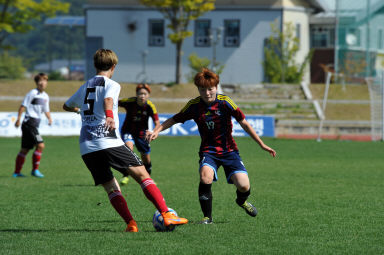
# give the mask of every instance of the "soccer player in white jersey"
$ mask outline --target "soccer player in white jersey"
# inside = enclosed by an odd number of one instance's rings
[[[39,171],[39,167],[43,149],[45,146],[42,138],[39,133],[38,129],[43,112],[46,116],[50,126],[52,123],[49,106],[49,97],[45,90],[47,86],[48,76],[42,72],[33,77],[36,84],[36,88],[27,93],[18,111],[18,116],[15,125],[16,129],[20,126],[20,122],[22,114],[25,109],[25,116],[21,127],[22,131],[22,140],[21,149],[18,154],[16,159],[15,170],[12,177],[26,177],[21,172],[27,153],[28,155],[29,150],[36,146],[35,150],[32,157],[32,176],[41,178],[45,176]]]
[[[139,183],[145,195],[155,206],[162,214],[165,226],[186,224],[188,220],[184,218],[180,218],[170,212],[160,191],[154,182],[150,177],[138,156],[126,146],[120,137],[119,129],[118,108],[118,99],[120,91],[120,85],[111,79],[118,61],[116,54],[112,51],[107,49],[98,49],[94,55],[94,65],[98,74],[82,85],[74,95],[65,102],[63,109],[67,111],[81,113],[82,125],[80,137],[80,151],[83,160],[90,171],[94,179],[95,185],[101,184],[107,193],[111,204],[127,224],[126,232],[138,232],[138,227],[129,210],[125,199],[121,193],[121,189],[112,172],[111,167],[119,171],[124,175],[131,175],[135,181]]]

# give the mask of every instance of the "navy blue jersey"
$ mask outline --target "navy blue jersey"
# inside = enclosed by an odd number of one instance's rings
[[[208,105],[202,100],[200,96],[190,100],[184,108],[180,112],[173,116],[174,120],[179,123],[183,123],[188,120],[193,119],[197,124],[201,138],[200,152],[204,152],[218,154],[224,154],[228,152],[237,151],[238,149],[236,144],[232,136],[232,127],[233,127],[231,119],[233,117],[238,121],[242,121],[245,117],[243,113],[240,109],[228,96],[217,94],[214,102]]]
[[[145,137],[145,133],[148,128],[148,121],[150,116],[154,121],[159,120],[158,114],[155,106],[152,102],[148,100],[143,106],[137,105],[137,97],[131,97],[131,98],[119,100],[118,105],[126,110],[126,117],[122,127],[122,133],[129,133],[136,137],[143,138]]]

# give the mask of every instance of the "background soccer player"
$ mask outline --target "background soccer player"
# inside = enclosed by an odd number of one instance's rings
[[[148,121],[150,116],[157,127],[160,124],[158,114],[155,106],[149,99],[151,90],[149,84],[138,84],[136,88],[136,97],[119,100],[118,105],[126,110],[126,116],[121,130],[123,141],[132,151],[134,144],[141,155],[141,158],[148,173],[151,175],[151,168],[152,166],[150,156],[151,149],[149,143],[145,139],[145,135],[148,128]],[[122,186],[129,182],[128,176],[124,176],[121,181]]]
[[[82,120],[82,126],[79,140],[82,159],[90,171],[94,179],[95,185],[101,184],[107,193],[111,204],[127,224],[126,232],[138,232],[138,227],[129,210],[125,199],[122,194],[118,183],[114,177],[110,167],[114,168],[122,173],[131,175],[140,185],[145,195],[155,206],[163,216],[165,226],[173,225],[186,224],[188,220],[177,216],[170,212],[160,191],[145,169],[141,161],[135,153],[126,146],[122,140],[118,129],[119,125],[118,112],[118,99],[120,91],[120,85],[111,79],[118,61],[116,54],[112,51],[107,49],[99,49],[94,55],[94,64],[97,74],[80,87],[78,91],[62,105],[64,110],[74,112],[80,112]]]
[[[32,168],[31,175],[37,177],[41,178],[45,176],[39,171],[39,167],[43,149],[45,146],[42,138],[39,133],[38,129],[41,119],[42,112],[46,115],[50,126],[52,123],[49,106],[49,97],[45,90],[47,86],[48,76],[42,72],[33,77],[36,84],[36,88],[27,93],[18,111],[18,116],[15,125],[17,129],[20,125],[20,119],[25,109],[25,116],[21,127],[22,133],[22,139],[21,148],[17,156],[15,166],[15,170],[12,177],[26,177],[21,172],[26,156],[31,148],[36,147],[32,157]]]
[[[147,140],[151,141],[157,138],[160,132],[169,128],[177,123],[183,123],[188,120],[193,119],[197,124],[201,138],[201,144],[199,153],[200,157],[199,163],[200,181],[198,191],[199,199],[204,218],[200,223],[204,224],[208,224],[212,223],[212,195],[211,188],[212,182],[217,180],[217,169],[221,166],[223,166],[228,183],[236,185],[236,203],[246,211],[251,216],[255,217],[257,214],[257,209],[250,203],[246,201],[250,194],[250,184],[247,171],[240,157],[237,146],[232,136],[232,125],[231,118],[234,117],[245,131],[257,142],[262,149],[268,152],[275,158],[276,153],[273,149],[265,145],[245,118],[244,114],[240,109],[228,96],[217,94],[217,86],[219,83],[219,76],[208,69],[204,69],[195,75],[194,82],[198,89],[200,96],[189,101],[185,107],[178,113],[147,134]]]

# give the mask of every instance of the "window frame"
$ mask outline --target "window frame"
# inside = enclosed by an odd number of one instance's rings
[[[212,29],[211,25],[212,23],[210,19],[196,19],[194,23],[194,47],[204,48],[211,47],[212,45],[212,38],[211,40],[212,34]],[[198,36],[199,37],[197,32],[198,26],[197,24],[200,23],[202,23],[207,21],[209,29],[208,27],[207,43],[203,45],[199,44],[197,38],[198,40]]]
[[[151,47],[164,47],[165,45],[165,24],[164,19],[148,19],[148,46]],[[162,23],[163,28],[162,35],[163,40],[161,44],[153,43],[153,40],[150,39],[154,37],[159,35],[153,35],[152,32],[152,24],[154,24],[155,23]]]

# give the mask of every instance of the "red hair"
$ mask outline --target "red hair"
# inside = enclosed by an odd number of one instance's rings
[[[217,74],[206,68],[203,68],[201,72],[197,73],[194,78],[194,84],[198,87],[202,87],[207,88],[215,86],[216,88],[219,83],[219,77]]]
[[[149,85],[148,84],[140,83],[142,84],[138,84],[136,88],[136,94],[140,89],[144,89],[148,91],[148,93],[151,93],[151,90]]]

